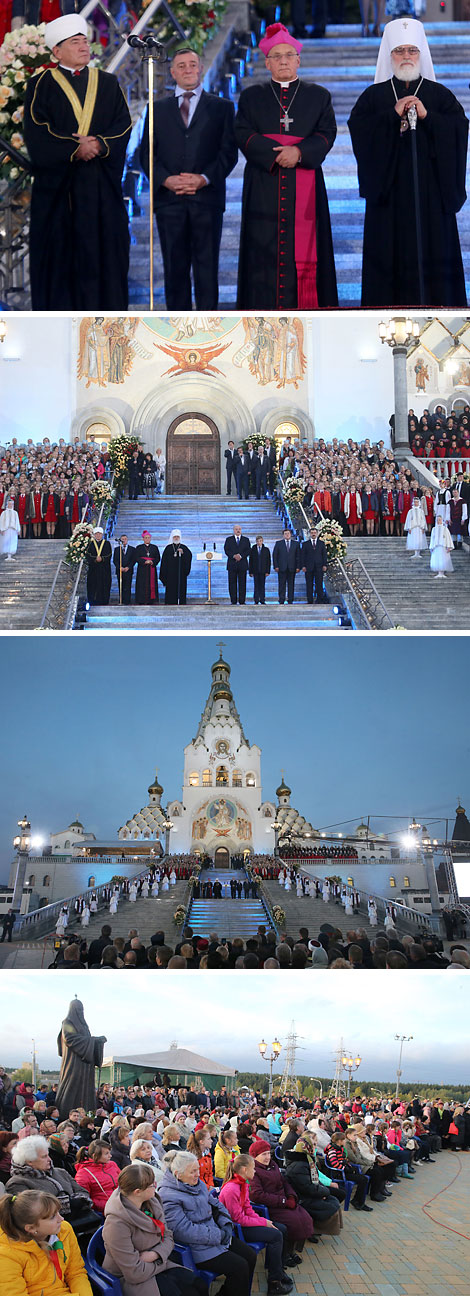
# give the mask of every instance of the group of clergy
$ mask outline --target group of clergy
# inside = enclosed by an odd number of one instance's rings
[[[166,307],[171,310],[192,309],[192,274],[196,310],[214,309],[218,303],[218,265],[227,179],[241,150],[246,160],[243,187],[237,306],[244,309],[306,309],[338,305],[330,216],[321,165],[335,142],[336,124],[329,91],[299,78],[301,44],[282,23],[273,23],[259,44],[270,77],[241,92],[236,118],[232,103],[203,91],[201,58],[189,45],[178,48],[169,67],[176,91],[155,102],[154,141],[154,205],[163,258]],[[437,83],[425,31],[420,21],[406,17],[389,22],[383,32],[374,83],[361,94],[350,115],[349,128],[357,164],[360,194],[366,200],[361,298],[363,307],[466,306],[466,294],[456,215],[466,200],[465,183],[468,124],[463,108],[449,89]],[[25,98],[24,136],[33,170],[30,256],[33,309],[126,310],[128,302],[129,229],[121,185],[131,127],[130,113],[116,77],[91,67],[86,21],[78,14],[68,14],[47,24],[45,38],[56,64],[30,78]],[[150,174],[148,119],[141,144],[141,168]]]
[[[152,543],[151,534],[145,529],[142,534],[142,542],[136,546],[129,545],[127,535],[122,535],[113,552],[110,541],[106,539],[102,527],[96,527],[89,543],[86,556],[88,570],[87,577],[87,598],[91,606],[109,605],[112,579],[112,561],[116,571],[120,604],[130,604],[132,600],[132,582],[135,569],[135,602],[141,605],[159,603],[158,579],[165,588],[164,602],[171,605],[186,604],[187,578],[191,569],[192,556],[190,550],[181,541],[181,532],[175,528],[161,556],[157,545]]]

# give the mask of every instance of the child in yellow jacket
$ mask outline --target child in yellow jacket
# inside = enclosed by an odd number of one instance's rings
[[[0,1200],[0,1276],[1,1290],[10,1296],[91,1296],[92,1291],[73,1229],[60,1215],[59,1203],[55,1197],[39,1191],[27,1190],[15,1196],[5,1195]]]

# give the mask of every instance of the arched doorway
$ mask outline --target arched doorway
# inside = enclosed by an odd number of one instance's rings
[[[220,494],[220,440],[218,428],[211,418],[196,412],[189,412],[173,420],[168,430],[166,450],[166,486],[167,494]]]
[[[214,863],[216,870],[229,869],[230,865],[230,857],[228,849],[225,847],[218,847],[215,852]]]

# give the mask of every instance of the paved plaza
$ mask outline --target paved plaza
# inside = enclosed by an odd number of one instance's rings
[[[414,1177],[393,1186],[393,1197],[382,1204],[373,1204],[373,1217],[350,1209],[344,1216],[344,1228],[339,1238],[321,1238],[318,1245],[306,1247],[302,1266],[288,1272],[294,1281],[293,1295],[314,1296],[462,1296],[469,1291],[470,1191],[470,1154],[444,1152],[436,1156],[436,1165],[420,1164]],[[262,1254],[255,1272],[253,1292],[266,1293],[267,1283]]]

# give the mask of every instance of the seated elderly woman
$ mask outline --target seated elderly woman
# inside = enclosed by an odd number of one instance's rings
[[[164,1176],[165,1171],[163,1163],[156,1158],[152,1143],[148,1140],[138,1139],[133,1141],[130,1151],[130,1156],[131,1164],[145,1164],[150,1165],[154,1175],[155,1184],[158,1186],[161,1182]]]
[[[171,1228],[176,1243],[190,1247],[195,1265],[226,1277],[223,1288],[224,1296],[249,1296],[252,1275],[256,1261],[256,1253],[235,1235],[228,1211],[215,1198],[211,1199],[206,1185],[200,1177],[198,1158],[189,1152],[171,1151],[165,1155],[166,1172],[159,1192],[168,1224]]]
[[[316,1163],[315,1136],[306,1132],[298,1138],[295,1146],[286,1153],[285,1173],[287,1181],[295,1191],[300,1204],[309,1213],[317,1234],[337,1235],[343,1227],[341,1204],[338,1195],[345,1195],[341,1186],[333,1183],[327,1184],[321,1181],[320,1172]]]
[[[271,1220],[278,1225],[285,1226],[286,1236],[283,1263],[285,1267],[292,1267],[300,1262],[300,1255],[295,1253],[302,1251],[306,1239],[312,1236],[312,1219],[306,1210],[299,1204],[296,1193],[272,1156],[272,1150],[267,1140],[257,1139],[249,1147],[249,1155],[255,1160],[255,1173],[249,1189],[250,1201],[267,1207]]]
[[[375,1152],[369,1138],[363,1122],[355,1122],[348,1125],[345,1149],[349,1160],[357,1165],[370,1180],[370,1196],[372,1201],[381,1202],[393,1194],[386,1187],[386,1180],[393,1176],[393,1163],[391,1158],[383,1157]]]
[[[10,1130],[0,1130],[0,1182],[5,1184],[11,1176],[11,1159],[13,1150],[18,1142],[18,1136]]]
[[[72,1143],[72,1139],[74,1134],[72,1127],[68,1127],[67,1130],[58,1131],[53,1133],[48,1140],[49,1153],[52,1163],[56,1168],[66,1170],[70,1175],[74,1176],[75,1172],[76,1150]]]
[[[2,1290],[6,1293],[21,1293],[26,1296],[67,1296],[92,1296],[92,1291],[74,1231],[70,1224],[63,1220],[57,1199],[48,1193],[36,1190],[27,1190],[12,1196],[7,1195],[0,1199],[0,1268],[2,1279]]]
[[[7,1193],[18,1194],[26,1190],[36,1189],[57,1197],[61,1212],[67,1220],[73,1224],[74,1231],[79,1239],[81,1248],[85,1246],[89,1238],[100,1224],[100,1218],[92,1208],[91,1198],[86,1190],[64,1170],[52,1166],[46,1140],[40,1136],[32,1136],[15,1145],[12,1157],[12,1173],[6,1185]]]
[[[155,1140],[153,1136],[154,1133],[151,1122],[140,1122],[133,1131],[131,1141],[131,1148],[138,1141],[143,1140],[150,1143],[152,1151],[151,1163],[154,1167],[158,1166],[164,1154],[161,1140]]]
[[[103,1140],[93,1140],[88,1148],[82,1147],[78,1153],[75,1179],[90,1195],[94,1208],[102,1213],[107,1200],[116,1187],[120,1168],[112,1160],[111,1147]]]
[[[200,1296],[199,1281],[192,1271],[178,1265],[177,1257],[172,1258],[174,1239],[164,1214],[161,1202],[157,1196],[152,1168],[145,1165],[130,1165],[120,1172],[117,1187],[106,1204],[102,1237],[105,1249],[104,1270],[119,1278],[123,1296]]]
[[[179,1126],[174,1124],[170,1124],[165,1129],[162,1136],[162,1143],[163,1157],[169,1150],[184,1150],[186,1145],[181,1136],[181,1130]]]
[[[109,1139],[113,1161],[118,1165],[119,1169],[123,1169],[126,1165],[130,1164],[130,1129],[127,1121],[124,1117],[119,1117],[119,1124],[113,1123]]]
[[[266,1267],[268,1271],[268,1295],[286,1293],[292,1291],[293,1283],[283,1268],[283,1226],[279,1227],[271,1221],[259,1215],[254,1211],[250,1201],[248,1184],[253,1180],[255,1172],[255,1159],[248,1154],[240,1154],[228,1167],[225,1181],[220,1193],[220,1202],[225,1205],[233,1221],[241,1227],[245,1241],[262,1242],[266,1250]]]

